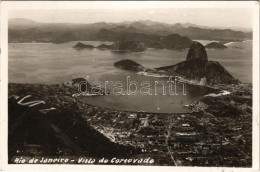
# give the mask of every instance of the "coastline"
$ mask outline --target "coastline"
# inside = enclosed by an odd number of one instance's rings
[[[196,161],[185,160],[186,154],[182,147],[181,149],[176,145],[188,144],[189,149],[200,150],[197,144],[205,144],[209,141],[208,130],[217,139],[230,144],[236,144],[242,152],[246,152],[247,159],[246,164],[250,164],[250,146],[251,136],[245,133],[250,133],[250,126],[248,130],[237,130],[237,126],[246,126],[250,125],[251,118],[250,111],[247,112],[247,108],[250,106],[250,98],[241,99],[240,93],[231,92],[231,94],[218,97],[206,97],[204,100],[195,102],[189,107],[194,111],[190,113],[160,113],[138,112],[122,111],[93,106],[79,101],[71,97],[74,88],[65,87],[61,84],[19,84],[9,83],[9,99],[14,99],[16,95],[16,101],[30,94],[34,98],[31,100],[42,100],[45,102],[44,109],[49,109],[53,106],[57,110],[43,111],[42,116],[48,116],[57,111],[63,111],[65,107],[69,108],[72,113],[76,113],[83,117],[84,121],[80,121],[87,124],[92,128],[114,144],[128,147],[141,151],[136,153],[145,157],[149,156],[156,159],[154,164],[160,164],[168,158],[166,165],[174,165],[171,156],[180,161],[182,165],[192,165],[199,161],[201,166],[205,165],[194,152],[192,156]],[[236,132],[220,135],[214,130],[219,129],[219,125],[223,125],[220,129],[224,131],[228,128],[231,120],[232,126]],[[244,136],[246,141],[241,148],[233,138],[239,135]],[[216,150],[226,146],[215,140],[210,140],[219,144],[211,144],[211,150]],[[208,151],[204,156],[211,157],[216,161],[216,157],[211,155],[212,151]],[[220,165],[225,165],[225,161],[221,161],[217,160]],[[246,111],[239,112],[238,109],[242,109],[242,104]],[[240,114],[229,114],[234,110]],[[230,152],[229,157],[237,157]],[[229,102],[231,97],[236,102]],[[198,129],[205,126],[207,130]],[[164,136],[164,132],[172,133]],[[182,142],[183,139],[188,139],[189,141]],[[241,108],[239,105],[233,106],[240,102]],[[239,163],[238,159],[233,163]],[[38,109],[36,105],[33,109]],[[244,107],[245,102],[248,105]],[[135,156],[133,153],[130,157]]]
[[[149,169],[169,171],[176,169],[196,171],[243,171],[257,168],[258,153],[259,115],[258,98],[259,86],[256,82],[259,70],[256,66],[258,60],[258,22],[259,16],[254,12],[259,12],[254,3],[202,2],[190,3],[152,2],[146,3],[124,2],[120,3],[114,2],[39,3],[20,3],[13,5],[6,2],[3,6],[2,24],[3,38],[3,69],[3,85],[2,120],[3,158],[3,169],[21,169],[30,167],[52,169],[97,169],[112,170],[116,168],[127,171],[136,168],[144,171]]]

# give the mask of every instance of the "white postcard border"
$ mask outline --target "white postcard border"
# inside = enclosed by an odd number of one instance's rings
[[[77,170],[100,171],[120,171],[122,170],[126,172],[138,171],[156,171],[160,170],[165,171],[175,170],[188,171],[200,171],[198,172],[207,171],[259,171],[259,3],[255,1],[215,1],[211,2],[201,1],[150,1],[134,2],[130,1],[126,2],[104,1],[80,1],[76,2],[68,1],[43,1],[39,2],[33,1],[25,1],[21,2],[13,1],[5,1],[1,3],[1,59],[0,63],[1,67],[1,72],[0,109],[0,133],[1,137],[0,146],[0,170],[45,170],[60,170],[65,171],[69,170],[73,171]],[[8,94],[8,42],[7,44],[8,36],[8,11],[11,10],[38,9],[76,9],[97,8],[101,9],[105,8],[109,9],[134,8],[139,8],[141,3],[146,4],[146,8],[251,8],[253,11],[253,53],[253,122],[253,126],[253,164],[252,168],[209,167],[181,167],[159,166],[144,166],[116,165],[118,166],[110,165],[31,165],[8,164],[7,161],[7,120],[8,110],[7,106]]]

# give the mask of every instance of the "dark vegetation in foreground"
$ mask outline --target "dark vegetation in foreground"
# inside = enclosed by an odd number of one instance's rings
[[[46,102],[49,104],[42,105],[38,105],[34,107],[23,106],[18,104],[16,99],[14,97],[9,98],[8,105],[9,114],[8,119],[9,132],[8,133],[8,144],[9,160],[14,156],[73,156],[85,156],[94,158],[97,157],[128,157],[140,152],[140,150],[130,146],[119,145],[110,141],[110,140],[97,131],[86,122],[81,114],[79,113],[77,103],[64,101],[60,102]],[[43,99],[42,94],[35,90],[39,88],[32,85],[29,87],[25,85],[17,85],[23,92],[27,87],[32,89],[26,93],[28,94],[32,94],[34,98],[38,98]],[[51,108],[49,103],[56,103],[60,105],[56,110],[45,112],[41,112],[41,109]],[[49,96],[50,99],[55,97]],[[56,94],[52,96],[57,96]]]

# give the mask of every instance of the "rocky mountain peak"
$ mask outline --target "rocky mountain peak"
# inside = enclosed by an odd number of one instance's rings
[[[190,47],[188,54],[187,53],[186,61],[195,60],[193,59],[204,61],[208,61],[207,53],[204,47],[201,43],[194,41]]]

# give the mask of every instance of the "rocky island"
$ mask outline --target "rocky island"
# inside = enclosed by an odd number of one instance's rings
[[[114,63],[114,66],[117,67],[118,67],[125,70],[138,71],[143,71],[145,68],[141,65],[137,63],[132,60],[126,59],[127,60],[122,60]]]
[[[146,48],[143,43],[142,43],[139,41],[131,41],[124,39],[120,39],[111,46],[111,51],[114,52],[144,52]]]
[[[222,44],[218,42],[212,42],[208,44],[204,47],[206,48],[211,49],[224,49],[229,48],[227,46]]]
[[[73,48],[81,50],[79,49],[81,49],[88,48],[86,49],[91,49],[96,48],[92,45],[90,45],[84,44],[80,42],[79,42],[74,46],[73,47]]]
[[[98,46],[95,48],[106,50],[106,49],[110,49],[111,47],[111,45],[102,44]]]
[[[131,41],[123,39],[117,41],[111,45],[103,44],[101,44],[97,46],[89,45],[79,42],[74,46],[73,47],[73,48],[81,50],[82,49],[91,49],[95,48],[103,50],[109,50],[113,52],[144,52],[146,48],[143,43],[142,43],[139,41]]]
[[[205,80],[203,82],[208,85],[225,84],[238,84],[239,80],[235,79],[221,64],[215,61],[209,61],[207,55],[207,53],[203,45],[198,42],[193,42],[190,48],[185,61],[179,63],[174,65],[157,68],[157,70],[164,71],[168,74],[181,76],[187,79],[195,80],[199,82],[203,80]]]

